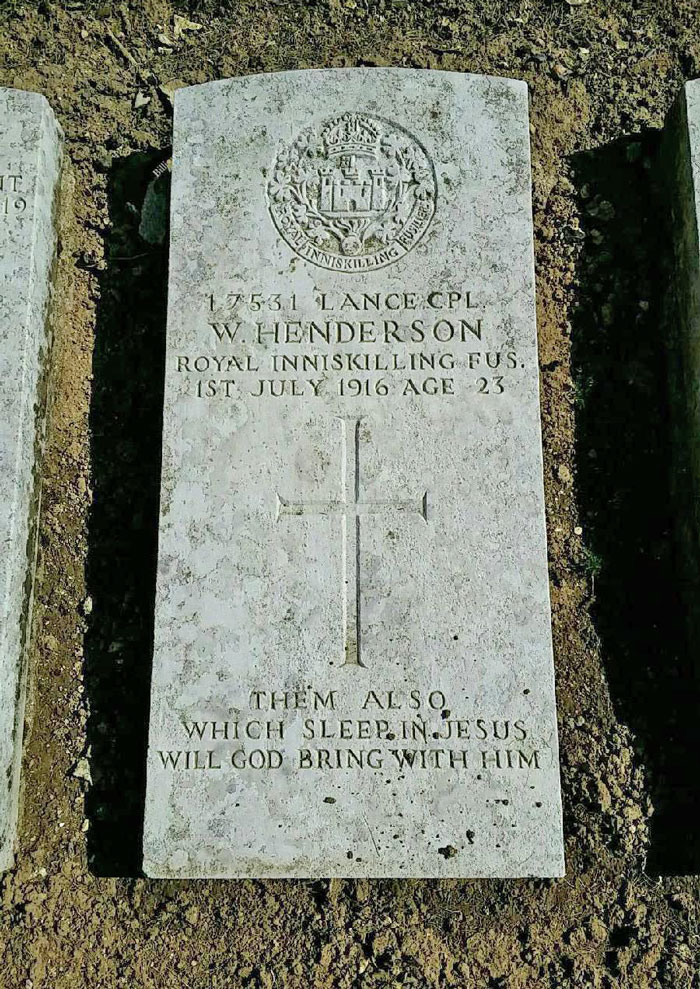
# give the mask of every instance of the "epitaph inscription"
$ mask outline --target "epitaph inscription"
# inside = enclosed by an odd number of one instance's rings
[[[176,102],[161,512],[144,859],[147,874],[170,876],[506,876],[561,874],[563,863],[540,446],[526,87],[510,81],[442,73],[365,69],[298,72],[239,79],[177,91]]]

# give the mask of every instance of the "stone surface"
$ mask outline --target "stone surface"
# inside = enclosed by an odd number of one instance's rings
[[[31,591],[35,554],[35,525],[39,496],[37,476],[42,434],[44,367],[49,342],[47,328],[51,269],[55,248],[54,213],[60,161],[61,135],[47,101],[38,94],[0,88],[0,382],[0,622],[0,757],[5,784],[0,789],[0,868],[7,868],[12,862],[17,817],[26,673],[26,645],[31,613]]]
[[[400,69],[302,71],[236,79],[178,91],[176,97],[161,522],[143,868],[151,876],[557,876],[564,870],[542,482],[526,85],[509,80]]]

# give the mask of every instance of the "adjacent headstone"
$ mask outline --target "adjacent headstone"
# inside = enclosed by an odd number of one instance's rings
[[[42,433],[44,369],[49,340],[47,327],[51,269],[56,245],[54,217],[62,138],[51,110],[43,95],[0,88],[0,382],[0,627],[0,761],[4,781],[0,791],[0,868],[7,868],[12,862],[17,819],[26,673],[26,640],[29,632],[39,494],[38,473]]]
[[[658,177],[666,195],[672,251],[665,323],[670,374],[673,469],[671,476],[679,566],[678,581],[686,612],[691,655],[697,656],[700,648],[700,446],[697,439],[700,434],[700,79],[685,84],[670,112],[663,136]]]
[[[176,93],[162,495],[144,865],[149,876],[331,877],[336,876],[558,876],[564,868],[543,498],[534,290],[527,89],[524,82],[395,68],[293,72],[221,81]]]

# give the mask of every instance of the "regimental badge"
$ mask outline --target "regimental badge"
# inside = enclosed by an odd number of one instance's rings
[[[398,260],[415,246],[427,230],[435,210],[437,186],[434,168],[425,148],[414,136],[395,123],[364,113],[347,112],[301,132],[292,144],[280,148],[267,189],[269,207],[274,223],[287,244],[302,257],[322,267],[340,271],[364,271],[385,266]]]

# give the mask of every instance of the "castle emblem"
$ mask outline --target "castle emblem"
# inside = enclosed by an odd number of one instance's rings
[[[427,230],[435,210],[436,184],[434,169],[426,151],[415,137],[397,125],[372,115],[348,112],[301,132],[292,144],[279,149],[267,190],[269,209],[277,229],[288,245],[302,257],[323,267],[341,271],[363,271],[391,264],[411,250]]]

